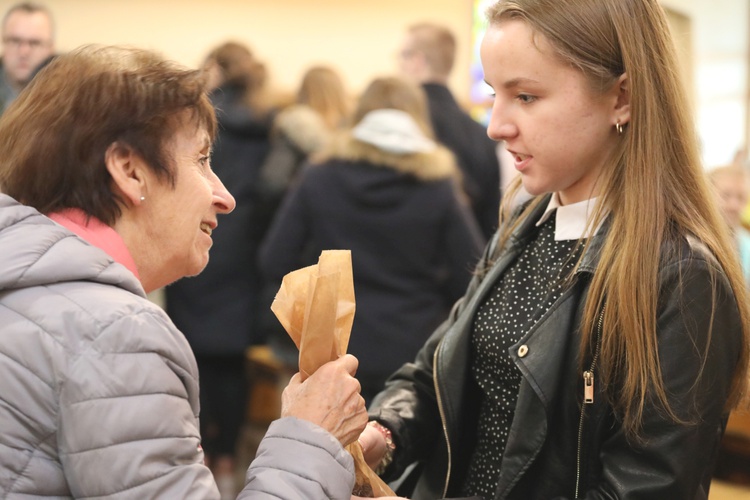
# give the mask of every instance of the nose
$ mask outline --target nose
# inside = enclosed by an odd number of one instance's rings
[[[228,214],[234,210],[236,206],[236,201],[217,176],[213,174],[214,179],[213,188],[213,203],[217,208],[217,213]]]
[[[24,41],[24,43],[21,43],[18,48],[18,55],[24,58],[28,58],[31,54],[33,50],[32,44],[27,42],[28,41]]]
[[[505,141],[514,137],[518,134],[518,128],[513,121],[507,108],[499,96],[496,96],[493,104],[489,123],[487,129],[487,134],[493,141]]]

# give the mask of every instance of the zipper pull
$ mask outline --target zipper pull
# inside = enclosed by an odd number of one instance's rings
[[[586,371],[583,373],[584,383],[584,404],[592,404],[594,400],[594,376],[593,371]]]

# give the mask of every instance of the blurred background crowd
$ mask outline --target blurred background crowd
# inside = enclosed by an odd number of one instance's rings
[[[473,65],[483,2],[417,1],[348,2],[344,0],[263,2],[144,1],[49,0],[45,4],[1,2],[3,47],[0,107],[3,111],[37,72],[57,54],[87,43],[135,45],[158,50],[170,58],[205,71],[220,126],[211,159],[212,168],[237,201],[237,209],[221,218],[221,228],[215,232],[209,265],[200,276],[179,281],[152,295],[186,336],[196,354],[201,378],[201,425],[207,459],[226,498],[233,498],[252,453],[253,425],[261,428],[278,415],[278,391],[296,369],[296,349],[268,309],[285,273],[315,263],[322,249],[352,248],[357,309],[350,349],[360,360],[359,378],[366,401],[379,390],[388,374],[412,357],[468,285],[472,267],[495,228],[502,188],[513,176],[512,163],[500,146],[487,139],[481,115],[490,98],[481,92],[481,71]],[[728,224],[733,228],[744,269],[750,284],[750,183],[746,148],[750,9],[744,0],[725,0],[698,12],[699,2],[671,0],[669,6],[688,81],[694,90],[706,165]],[[720,79],[706,82],[707,56],[722,51]],[[740,23],[737,30],[713,31],[720,43],[705,42],[705,33],[717,24]],[[737,102],[716,95],[724,80],[732,82],[725,92]],[[733,65],[739,51],[745,75]],[[413,332],[407,339],[386,332]]]

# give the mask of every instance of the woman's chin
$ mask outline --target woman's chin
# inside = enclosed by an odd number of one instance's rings
[[[522,180],[522,184],[525,190],[529,195],[533,196],[537,196],[545,194],[549,191],[540,186],[531,179],[523,175]]]
[[[194,259],[186,263],[186,265],[182,267],[181,272],[177,274],[175,281],[187,277],[191,277],[199,275],[206,267],[208,263],[209,258],[207,253],[200,258]]]
[[[209,255],[207,251],[201,260],[195,263],[194,269],[191,269],[191,273],[186,276],[194,276],[200,274],[207,267],[209,260]]]

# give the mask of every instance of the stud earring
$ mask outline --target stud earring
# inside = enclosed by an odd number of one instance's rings
[[[619,136],[623,134],[623,126],[621,125],[619,120],[618,120],[615,125],[615,128]]]
[[[141,202],[145,201],[145,196],[141,196],[140,199]]]

